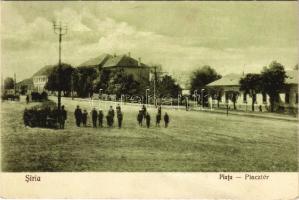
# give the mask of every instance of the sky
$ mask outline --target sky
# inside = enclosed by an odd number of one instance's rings
[[[298,5],[297,1],[277,2],[218,2],[160,2],[156,1],[152,2],[84,2],[80,1],[72,2],[1,2],[1,69],[3,77],[12,76],[15,72],[19,81],[30,76],[44,66],[58,63],[58,35],[54,34],[52,21],[60,21],[68,26],[68,33],[63,37],[62,48],[62,61],[76,66],[91,58],[96,57],[104,53],[117,54],[130,54],[135,58],[141,57],[142,62],[149,64],[162,64],[163,70],[172,74],[178,79],[203,65],[209,65],[221,74],[258,72],[275,60],[281,63],[288,69],[293,68],[298,62]]]

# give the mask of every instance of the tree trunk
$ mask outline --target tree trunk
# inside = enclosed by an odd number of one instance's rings
[[[273,112],[274,112],[274,97],[270,97],[270,111]]]
[[[252,110],[254,113],[254,103],[255,101],[252,97]]]
[[[233,101],[234,110],[236,110],[236,101]]]
[[[220,100],[217,100],[217,106],[219,109]]]

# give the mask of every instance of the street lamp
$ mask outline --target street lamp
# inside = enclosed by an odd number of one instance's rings
[[[197,97],[198,93],[197,92],[199,91],[195,90],[194,91],[194,96],[195,106],[196,109],[197,105]]]
[[[189,103],[188,96],[184,97],[186,98],[186,111],[190,110],[189,109]]]
[[[121,105],[123,105],[123,96],[125,95],[121,94]]]
[[[104,89],[99,89],[99,100],[101,96],[102,94],[102,90]]]
[[[178,99],[177,108],[179,109],[180,102],[181,94],[178,94]]]
[[[104,89],[99,89],[99,104],[101,104],[102,94],[102,90]]]
[[[148,91],[151,89],[146,89],[146,106],[148,103]]]
[[[204,98],[203,93],[205,89],[201,89],[202,103],[202,110],[204,106]]]

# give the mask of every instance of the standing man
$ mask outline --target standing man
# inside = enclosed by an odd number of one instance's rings
[[[85,128],[87,125],[87,120],[88,114],[86,110],[85,109],[82,115],[82,119],[83,125]]]
[[[119,111],[121,111],[121,108],[119,104],[118,104],[116,108],[117,113]]]
[[[159,105],[158,109],[158,113],[161,117],[162,113],[162,110],[161,105]]]
[[[143,116],[145,117],[147,112],[146,106],[144,104],[142,107]]]
[[[151,118],[148,112],[146,112],[146,116],[145,116],[147,129],[148,128],[150,127],[150,122]]]
[[[26,102],[28,105],[29,101],[29,95],[26,95]]]
[[[98,115],[98,117],[99,127],[103,127],[103,114],[102,110],[99,110]]]
[[[82,118],[82,112],[78,104],[74,114],[75,115],[76,123],[77,127],[80,127],[81,122]]]
[[[60,123],[59,124],[61,129],[64,129],[66,118],[67,120],[67,112],[64,108],[64,106],[63,104],[61,108]]]
[[[137,116],[137,120],[140,127],[141,126],[142,128],[143,114],[142,110],[139,110],[139,112]]]
[[[164,119],[165,124],[165,128],[169,127],[168,126],[169,120],[169,114],[168,116],[167,112],[165,112]]]
[[[97,126],[97,120],[98,116],[97,112],[95,108],[94,107],[91,114],[92,116],[93,127],[96,128]]]
[[[112,106],[110,106],[110,108],[108,112],[108,116],[110,117],[110,126],[113,126],[114,122],[114,118],[115,114],[114,110]]]
[[[122,127],[123,113],[119,110],[121,109],[117,110],[117,115],[118,123],[118,127],[121,128]]]
[[[111,127],[111,115],[110,117],[109,112],[106,116],[107,126],[110,127]]]
[[[187,112],[189,108],[188,101],[188,97],[185,97],[185,104],[186,110]]]
[[[156,116],[156,126],[159,126],[160,128],[161,114],[158,112]]]

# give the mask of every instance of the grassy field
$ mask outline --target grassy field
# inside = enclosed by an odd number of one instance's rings
[[[22,121],[22,112],[27,105],[25,103],[9,102],[2,103],[1,116],[2,171],[142,171],[151,171],[155,172],[166,171],[198,172],[235,171],[297,171],[297,148],[298,144],[297,135],[298,123],[292,122],[239,116],[197,112],[189,112],[182,110],[168,110],[171,122],[169,128],[153,126],[156,110],[150,109],[152,120],[152,127],[148,129],[144,127],[137,127],[136,116],[139,107],[128,105],[122,107],[124,114],[124,125],[123,129],[113,128],[79,128],[75,127],[73,112],[77,104],[90,111],[90,103],[67,100],[62,100],[68,111],[68,119],[65,130],[55,130],[36,128],[25,128]],[[109,104],[105,104],[105,113]],[[167,110],[162,109],[163,113]]]

